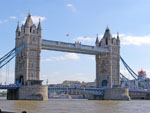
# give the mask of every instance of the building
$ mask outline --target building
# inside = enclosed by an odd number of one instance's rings
[[[146,71],[141,70],[139,71],[138,72],[138,80],[145,80],[146,78]]]
[[[130,80],[126,80],[128,79],[122,78],[121,88],[122,87],[126,87],[130,89],[138,89],[136,88],[141,89],[150,89],[149,85],[150,87],[150,78],[147,78],[146,71],[140,70],[139,72],[138,70],[138,75],[136,79]]]
[[[65,80],[64,82],[63,80],[62,86],[65,87],[81,87],[81,83],[78,81],[73,81]]]
[[[99,41],[98,36],[97,36],[95,44],[98,49],[100,47],[105,48],[109,48],[110,52],[108,53],[100,53],[100,55],[96,55],[96,86],[99,88],[106,87],[113,88],[111,87],[116,87],[120,86],[120,55],[120,41],[118,32],[116,38],[111,35],[110,30],[107,25],[107,27],[104,34],[103,38]]]

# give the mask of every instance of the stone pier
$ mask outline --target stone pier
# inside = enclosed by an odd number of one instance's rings
[[[48,100],[48,90],[47,86],[32,85],[31,87],[31,85],[27,86],[23,85],[25,86],[21,86],[17,89],[9,89],[7,95],[7,99],[10,100]]]
[[[130,100],[129,92],[128,88],[108,88],[104,89],[104,100]]]

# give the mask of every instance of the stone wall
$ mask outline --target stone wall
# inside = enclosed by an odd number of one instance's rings
[[[104,100],[130,100],[129,92],[127,88],[108,88],[104,89]]]
[[[18,99],[21,100],[48,100],[48,90],[47,86],[32,85],[28,86],[21,86],[19,89],[19,95]]]

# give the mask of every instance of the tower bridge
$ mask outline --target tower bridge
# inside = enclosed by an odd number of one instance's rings
[[[46,100],[48,96],[48,89],[46,86],[42,86],[42,80],[40,80],[40,58],[41,50],[49,50],[67,52],[71,52],[84,54],[95,55],[96,59],[96,87],[99,88],[106,88],[104,95],[105,100],[106,99],[116,99],[129,100],[128,90],[124,88],[114,88],[116,87],[120,87],[120,42],[119,35],[116,36],[118,37],[113,37],[110,32],[110,29],[107,27],[103,36],[101,40],[99,42],[99,38],[97,35],[96,39],[95,46],[86,45],[82,45],[80,42],[70,43],[63,42],[57,41],[43,40],[42,37],[42,29],[40,21],[39,22],[37,28],[35,25],[32,20],[30,13],[29,13],[26,20],[24,25],[22,25],[20,30],[19,24],[17,25],[16,34],[16,49],[25,44],[25,45],[22,51],[16,55],[15,68],[15,84],[20,84],[20,87],[15,90],[8,89],[8,99],[19,99],[40,100]]]

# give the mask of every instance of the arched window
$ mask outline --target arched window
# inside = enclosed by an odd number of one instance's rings
[[[107,87],[108,85],[108,81],[107,80],[103,80],[102,83],[102,87]]]

